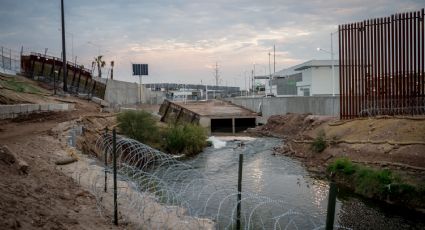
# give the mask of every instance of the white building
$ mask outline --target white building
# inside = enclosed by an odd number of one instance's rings
[[[295,92],[297,96],[329,95],[335,94],[339,94],[339,68],[337,59],[334,62],[334,77],[332,74],[332,60],[311,60],[301,64],[276,72],[271,83],[271,90],[273,94],[279,96],[283,95],[287,96],[291,95],[295,96]],[[292,83],[289,81],[283,79],[296,79],[296,82]],[[270,83],[265,86],[267,87],[266,92],[270,91]],[[301,75],[301,78],[294,77]],[[291,90],[292,87],[296,87],[296,92],[295,88]],[[291,83],[291,85],[287,84]]]

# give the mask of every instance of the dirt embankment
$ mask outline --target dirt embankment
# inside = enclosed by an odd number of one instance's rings
[[[376,168],[387,168],[392,170],[412,184],[423,184],[425,180],[425,117],[381,117],[349,120],[345,121],[330,117],[301,114],[289,114],[270,117],[267,124],[252,131],[256,134],[279,137],[286,140],[284,144],[276,149],[276,153],[298,158],[306,165],[307,169],[320,175],[325,175],[327,166],[337,158],[347,156],[351,161]],[[321,133],[326,141],[326,148],[321,152],[312,151],[312,143]]]
[[[70,154],[67,148],[52,129],[62,122],[78,119],[82,117],[99,115],[100,108],[95,104],[87,101],[73,98],[66,98],[76,104],[76,110],[67,112],[35,114],[25,117],[0,121],[0,146],[7,146],[9,150],[21,160],[27,163],[28,168],[23,170],[11,161],[0,159],[0,195],[0,229],[118,229],[111,222],[111,217],[100,216],[97,207],[95,197],[81,187],[70,177],[61,172],[55,162],[61,159],[67,158]],[[126,226],[119,226],[120,230]]]
[[[360,162],[365,164],[385,166],[397,169],[401,168],[414,171],[420,171],[425,170],[425,117],[382,117],[341,121],[331,117],[320,116],[316,116],[305,114],[289,114],[285,115],[278,115],[270,117],[267,124],[250,131],[262,135],[279,137],[286,140],[285,144],[275,150],[279,153],[304,159],[304,161],[310,169],[323,171],[327,163],[331,162],[333,158],[344,156],[349,158],[355,162]],[[319,153],[312,151],[311,144],[321,133],[324,135],[327,145],[326,149]]]

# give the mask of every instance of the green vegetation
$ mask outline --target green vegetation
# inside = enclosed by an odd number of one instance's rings
[[[160,138],[159,128],[157,127],[156,122],[153,116],[149,113],[145,111],[126,111],[121,113],[117,115],[118,126],[121,132],[127,136],[134,139],[147,144],[153,144],[159,140]]]
[[[403,181],[400,176],[387,169],[375,169],[357,164],[353,163],[347,158],[338,158],[328,166],[328,172],[335,174],[337,178],[339,178],[351,187],[353,187],[356,193],[373,198],[393,200],[412,204],[413,205],[424,205],[425,201],[425,190],[422,185],[416,186]]]
[[[6,79],[2,78],[4,79],[1,79],[0,84],[7,89],[19,92],[31,93],[36,94],[41,93],[41,91],[39,89],[32,85],[26,82],[22,81],[20,81],[14,78]]]
[[[124,135],[161,150],[167,151],[173,154],[182,153],[188,155],[193,155],[202,151],[207,145],[207,137],[205,129],[196,124],[183,124],[171,125],[164,129],[160,129],[156,124],[156,120],[150,113],[143,111],[126,111],[119,114],[117,118],[118,122],[118,126],[120,130]]]
[[[207,138],[206,133],[204,129],[198,125],[190,124],[178,124],[169,127],[166,133],[165,138],[165,145],[167,150],[172,153],[184,153],[187,155],[193,155],[202,151],[202,150],[207,144],[206,140]]]
[[[326,141],[325,131],[321,130],[318,135],[314,140],[311,145],[312,150],[315,152],[319,153],[325,150],[327,146]]]

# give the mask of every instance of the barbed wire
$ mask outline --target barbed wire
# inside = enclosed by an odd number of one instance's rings
[[[176,157],[159,151],[132,139],[117,136],[116,145],[116,155],[118,178],[118,198],[121,223],[135,223],[138,228],[159,229],[233,229],[236,225],[237,189],[232,187],[226,187],[217,183],[199,170],[187,163],[179,161]],[[325,229],[324,220],[318,217],[313,216],[291,209],[286,201],[273,199],[250,192],[242,192],[242,203],[241,221],[244,229]],[[107,158],[108,166],[101,164],[99,160],[104,161],[105,159],[93,159],[89,161],[79,161],[68,169],[68,173],[81,185],[88,187],[95,196],[99,212],[110,219],[109,213],[113,210],[112,191],[111,161],[113,156],[112,147],[112,135],[104,134],[97,139],[95,148],[97,153]],[[104,191],[106,181],[107,192]],[[105,171],[108,175],[105,180]]]

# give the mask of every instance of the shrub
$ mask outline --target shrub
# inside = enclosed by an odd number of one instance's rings
[[[356,165],[351,162],[348,158],[344,157],[343,158],[339,158],[335,160],[332,164],[329,165],[328,170],[328,171],[335,172],[333,173],[341,172],[347,175],[351,175],[355,173],[357,168]]]
[[[319,153],[326,149],[326,140],[325,133],[324,131],[320,131],[318,135],[314,140],[311,146],[313,150],[314,151]]]
[[[382,197],[387,189],[387,185],[391,184],[391,179],[387,176],[391,173],[384,173],[379,170],[375,170],[365,167],[361,167],[358,171],[355,176],[356,192],[366,195],[370,197],[376,196],[380,196]]]
[[[171,153],[183,153],[188,155],[192,155],[201,152],[207,144],[206,139],[207,138],[205,129],[198,125],[190,124],[180,124],[169,127],[165,137],[165,141],[166,149]]]
[[[151,114],[145,111],[126,111],[121,113],[117,115],[118,126],[121,132],[127,136],[134,139],[144,143],[148,143],[151,144],[156,142],[160,139],[159,135],[159,131],[154,118]]]
[[[177,125],[173,126],[170,126],[168,130],[167,132],[166,130],[165,141],[166,149],[172,153],[178,153],[183,151],[185,147],[185,140],[183,126],[181,125]]]

